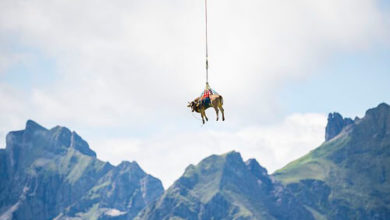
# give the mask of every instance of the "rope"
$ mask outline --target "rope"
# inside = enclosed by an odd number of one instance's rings
[[[203,122],[201,121],[203,120],[199,117],[196,117],[194,114],[194,112],[191,112],[193,117],[199,121]],[[201,126],[202,128],[204,124],[202,122]]]
[[[202,121],[202,119],[201,118],[194,115],[194,112],[191,112],[192,116],[196,119],[200,121]]]
[[[206,49],[206,84],[208,84],[208,29],[207,12],[207,0],[205,0],[205,27],[206,31],[205,29]]]

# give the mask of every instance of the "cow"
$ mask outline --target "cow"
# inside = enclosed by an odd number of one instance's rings
[[[208,120],[208,119],[204,111],[210,107],[212,107],[215,109],[217,118],[216,119],[218,122],[219,118],[219,110],[221,111],[222,115],[222,120],[224,121],[225,119],[223,105],[223,98],[221,95],[213,94],[209,96],[210,100],[210,103],[204,103],[201,98],[201,97],[196,98],[194,101],[188,102],[188,106],[186,106],[191,108],[192,112],[196,112],[201,114],[203,125],[205,122],[205,118],[207,122]]]

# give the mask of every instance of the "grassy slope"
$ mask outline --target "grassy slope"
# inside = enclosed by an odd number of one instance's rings
[[[331,188],[331,192],[329,196],[329,201],[341,201],[349,207],[356,209],[370,210],[379,209],[390,209],[390,180],[386,177],[390,176],[390,142],[386,134],[366,132],[373,127],[373,123],[366,120],[358,124],[354,131],[348,132],[345,131],[335,138],[330,141],[323,143],[321,146],[299,159],[290,163],[282,169],[276,171],[273,176],[284,184],[298,183],[302,180],[313,179],[323,181]]]
[[[336,138],[329,142],[326,142],[319,147],[297,160],[291,162],[281,169],[277,170],[273,175],[275,177],[284,184],[290,184],[288,183],[298,182],[303,179],[313,179],[325,181],[332,171],[337,170],[337,165],[330,160],[325,158],[332,153],[346,145],[349,142],[350,138],[346,136],[340,136]],[[342,172],[341,170],[338,171]]]

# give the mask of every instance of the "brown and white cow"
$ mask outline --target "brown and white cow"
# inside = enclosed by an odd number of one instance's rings
[[[204,111],[210,107],[212,107],[215,109],[217,117],[216,119],[218,122],[219,118],[219,110],[221,111],[222,115],[222,120],[224,121],[225,119],[223,105],[223,97],[220,95],[212,94],[214,95],[210,95],[210,104],[206,106],[207,105],[204,105],[200,99],[200,97],[196,98],[194,101],[190,102],[189,103],[187,107],[190,107],[192,110],[192,112],[196,112],[201,114],[203,125],[205,122],[205,118],[208,122],[208,119]]]

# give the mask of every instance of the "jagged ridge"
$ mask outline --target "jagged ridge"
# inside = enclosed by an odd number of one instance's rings
[[[230,152],[223,155],[213,155],[203,160],[196,166],[190,165],[186,170],[182,177],[175,182],[165,193],[161,198],[141,213],[138,219],[158,220],[165,219],[313,219],[312,215],[280,184],[272,180],[268,175],[266,170],[258,164],[256,160],[252,159],[245,162],[242,159],[240,154],[236,152]]]

